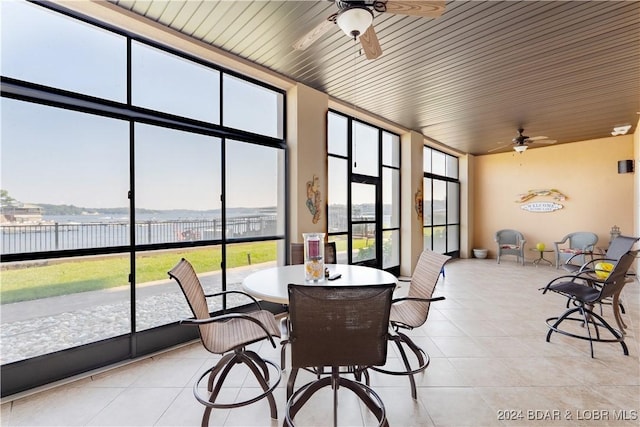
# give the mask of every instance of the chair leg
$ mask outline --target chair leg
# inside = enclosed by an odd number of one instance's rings
[[[250,368],[265,393],[270,406],[271,419],[277,419],[277,412],[276,403],[272,391],[268,383],[268,374],[263,377],[253,359],[245,354],[243,354],[241,358],[242,362]],[[261,397],[260,397],[254,401],[258,401]]]
[[[621,316],[621,312],[625,314],[624,308],[622,304],[619,300],[619,294],[614,294],[612,301],[612,306],[614,317],[618,326],[620,329],[621,334],[625,335],[625,330],[627,326],[624,322]]]
[[[286,346],[288,345],[289,341],[290,340],[281,340],[280,345],[281,343],[281,353],[280,357],[281,361],[281,368],[283,372],[285,370],[286,352]]]
[[[417,399],[417,390],[414,375],[424,371],[428,366],[430,362],[430,359],[427,353],[414,343],[406,334],[396,331],[396,334],[391,336],[390,338],[396,345],[403,361],[405,367],[405,371],[391,371],[375,366],[371,366],[368,368],[384,374],[395,375],[399,375],[408,376],[409,378],[411,389],[411,394],[413,399]],[[414,353],[418,363],[418,367],[413,370],[406,354],[403,344],[406,344],[409,349]]]
[[[281,369],[276,363],[262,359],[254,352],[250,351],[245,353],[245,351],[238,350],[231,354],[225,355],[221,359],[214,367],[203,373],[193,387],[193,394],[200,403],[206,406],[202,420],[202,426],[208,426],[209,420],[212,409],[218,408],[225,409],[236,408],[253,403],[266,397],[269,402],[271,414],[271,418],[277,419],[277,410],[275,400],[273,396],[273,391],[279,384],[281,377]],[[244,401],[231,403],[215,403],[224,382],[232,367],[241,363],[245,364],[252,372],[261,386],[263,393],[255,397]],[[208,389],[210,393],[207,399],[200,396],[199,388],[201,383],[208,376]],[[267,364],[271,366],[274,371],[278,373],[277,381],[270,385],[269,382],[269,371]]]
[[[337,391],[341,386],[350,390],[360,398],[374,415],[379,422],[379,426],[388,427],[384,405],[380,398],[372,389],[365,385],[339,376],[338,368],[333,368],[331,376],[322,378],[309,383],[299,389],[289,399],[285,411],[285,419],[283,425],[287,427],[293,427],[293,419],[302,407],[318,390],[328,386],[332,387],[334,395],[334,413],[333,417],[334,421],[334,426],[337,426],[337,406],[339,402]]]
[[[401,343],[399,341],[395,341],[397,347],[401,355],[404,364],[407,371],[411,370],[407,357]],[[411,395],[414,400],[417,399],[417,390],[415,380],[413,374],[408,374],[408,376],[410,383]]]
[[[546,319],[549,329],[545,341],[550,342],[551,333],[556,332],[571,337],[590,341],[591,357],[594,358],[593,341],[602,342],[619,342],[622,348],[624,355],[628,355],[628,348],[624,340],[623,334],[612,327],[602,317],[586,307],[581,305],[568,310],[559,317],[554,317]],[[574,333],[559,329],[559,325],[566,320],[577,321],[582,323],[587,328],[587,336],[574,334]],[[600,334],[599,327],[604,327],[613,335],[614,339],[609,339],[601,338]],[[577,312],[581,313],[581,318],[568,317]],[[593,325],[596,336],[595,339],[592,335],[590,325]],[[555,321],[552,325],[549,323]]]
[[[298,368],[292,368],[290,372],[288,381],[287,382],[287,386],[286,395],[288,401],[292,396],[296,378],[298,373]]]

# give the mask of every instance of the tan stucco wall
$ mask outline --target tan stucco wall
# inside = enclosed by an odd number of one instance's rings
[[[326,232],[327,175],[326,122],[328,107],[328,95],[301,84],[298,84],[287,92],[287,139],[289,154],[289,175],[288,186],[290,198],[290,219],[289,230],[291,242],[303,242],[302,232]],[[317,222],[313,223],[313,216],[306,204],[307,198],[307,182],[312,181],[315,175],[318,179],[318,189],[321,195],[320,205],[321,213]]]
[[[634,159],[634,135],[613,137],[532,149],[520,154],[513,152],[476,157],[473,174],[475,191],[473,196],[474,218],[473,247],[489,248],[489,257],[496,257],[494,234],[498,229],[511,228],[521,231],[527,240],[527,248],[534,247],[537,242],[544,242],[548,248],[552,248],[552,243],[559,240],[568,233],[578,231],[593,231],[599,236],[599,245],[606,247],[610,239],[609,231],[613,225],[619,226],[623,234],[634,235],[634,174],[617,174],[617,160]],[[555,188],[567,196],[567,200],[560,202],[565,208],[544,214],[523,211],[516,200],[519,194],[535,189],[546,189]],[[552,197],[537,197],[529,201],[552,201]],[[527,249],[526,257],[532,259],[538,254]]]
[[[634,236],[640,236],[640,171],[637,170],[640,165],[640,118],[635,128],[633,147],[634,146],[634,187],[634,211],[633,215],[634,221]],[[638,260],[636,264],[636,271],[640,270],[640,260]]]

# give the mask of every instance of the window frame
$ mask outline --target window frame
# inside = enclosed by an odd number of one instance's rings
[[[176,322],[137,332],[135,324],[136,282],[136,255],[159,250],[187,248],[221,245],[224,259],[226,246],[234,243],[269,241],[288,241],[289,216],[287,188],[288,170],[286,91],[258,80],[122,29],[68,10],[54,3],[37,4],[38,6],[113,33],[126,39],[127,71],[127,102],[123,103],[3,76],[0,80],[3,97],[30,103],[106,117],[112,117],[129,122],[129,220],[131,225],[136,222],[135,183],[135,124],[140,123],[220,138],[223,149],[228,139],[282,150],[283,162],[276,167],[281,171],[279,182],[285,195],[280,199],[284,205],[284,232],[257,237],[228,238],[223,231],[221,239],[150,244],[135,244],[135,227],[131,227],[130,243],[126,245],[94,248],[1,254],[0,263],[68,258],[80,258],[95,255],[126,254],[130,257],[131,331],[126,334],[2,365],[3,375],[1,395],[3,397],[113,363],[146,355],[197,338],[197,332],[191,328],[183,328]],[[223,113],[223,76],[228,75],[267,89],[276,94],[281,102],[278,126],[282,134],[281,138],[272,137],[134,106],[131,101],[131,45],[134,40],[220,72],[220,104],[221,124]],[[225,212],[225,160],[223,155],[220,174],[222,178],[222,221],[226,221]],[[221,264],[223,291],[227,287],[225,261]],[[246,311],[246,306],[228,307],[225,300],[222,310]],[[263,302],[264,308],[282,312],[282,306]]]

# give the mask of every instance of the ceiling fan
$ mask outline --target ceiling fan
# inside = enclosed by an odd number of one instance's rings
[[[294,43],[293,48],[297,50],[304,50],[317,40],[336,24],[350,37],[359,39],[367,59],[376,59],[383,53],[373,26],[374,11],[380,13],[389,13],[433,18],[438,17],[443,13],[445,6],[445,0],[403,0],[328,0],[335,3],[338,10]]]
[[[517,152],[522,153],[527,150],[529,144],[533,142],[545,144],[552,144],[557,142],[556,140],[552,140],[545,136],[540,136],[530,137],[523,134],[524,130],[523,128],[519,128],[518,131],[517,136],[513,138],[511,144],[504,144],[502,142],[498,142],[498,144],[503,144],[503,145],[487,151],[489,152],[498,151],[508,146],[513,145],[513,149]]]

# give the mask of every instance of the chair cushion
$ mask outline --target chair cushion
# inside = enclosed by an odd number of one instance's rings
[[[511,244],[502,244],[500,247],[503,249],[519,249],[520,247],[519,245]]]
[[[565,248],[560,249],[560,252],[572,254],[577,254],[590,253],[581,249]]]

